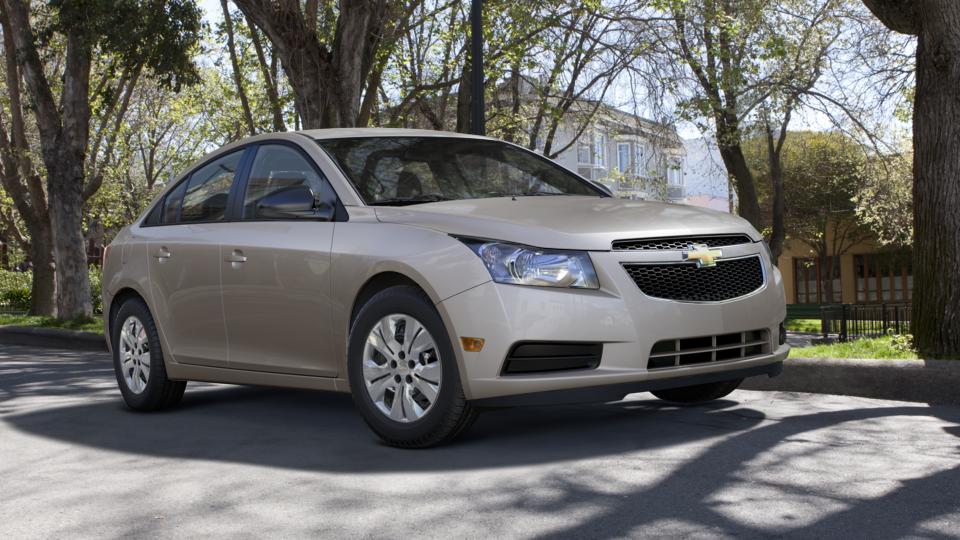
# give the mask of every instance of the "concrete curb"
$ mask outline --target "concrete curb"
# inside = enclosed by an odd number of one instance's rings
[[[106,340],[102,334],[54,328],[20,327],[15,326],[0,326],[0,344],[24,345],[56,348],[107,351]]]
[[[871,398],[955,405],[960,405],[960,361],[940,360],[824,359],[790,358],[784,362],[784,369],[780,376],[774,378],[756,377],[746,380],[740,388],[752,390],[772,390],[845,395]]]

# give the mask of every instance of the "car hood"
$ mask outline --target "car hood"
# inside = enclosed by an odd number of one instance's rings
[[[540,196],[536,197],[507,197],[448,201],[400,207],[375,207],[377,218],[382,222],[420,226],[455,235],[509,241],[538,247],[585,250],[609,250],[613,240],[635,238],[713,234],[746,233],[756,241],[762,237],[744,220],[731,214],[692,206],[654,202],[582,196]]]

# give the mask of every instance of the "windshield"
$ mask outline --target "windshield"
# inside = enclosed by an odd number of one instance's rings
[[[548,160],[533,153],[502,142],[468,138],[414,137],[365,137],[317,141],[338,163],[368,205],[400,205],[449,200],[518,196],[563,195],[604,196],[601,192],[579,177]]]

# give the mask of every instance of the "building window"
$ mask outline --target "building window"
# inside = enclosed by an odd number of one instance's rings
[[[618,143],[617,148],[618,171],[624,174],[628,173],[630,169],[630,143]]]
[[[678,186],[682,186],[683,184],[682,170],[678,161],[670,161],[667,168],[667,179],[669,185]]]
[[[646,176],[645,166],[646,168],[646,159],[645,144],[640,142],[636,143],[634,148],[635,152],[634,154],[633,171],[635,176]]]
[[[600,167],[606,167],[606,136],[601,133],[595,134],[593,139],[595,164]]]
[[[592,163],[591,154],[591,149],[590,144],[582,138],[578,141],[577,148],[577,154],[578,164],[585,165],[589,165]]]
[[[856,301],[861,303],[904,302],[911,300],[913,283],[912,264],[908,253],[884,253],[878,254],[854,255],[854,270],[856,278]]]
[[[827,257],[822,259],[814,258],[794,258],[796,304],[805,304],[840,303],[842,298],[839,257]],[[832,280],[826,277],[832,274]]]

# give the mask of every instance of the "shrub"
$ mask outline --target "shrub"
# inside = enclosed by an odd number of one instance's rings
[[[0,270],[0,307],[10,310],[21,311],[26,311],[30,309],[31,300],[32,272],[16,272]],[[102,313],[102,305],[101,270],[97,267],[90,267],[89,274],[91,297],[91,301],[94,313]]]
[[[914,339],[912,334],[905,334],[897,335],[891,333],[891,348],[897,352],[906,353],[915,353],[916,351],[914,345]]]
[[[21,311],[25,311],[29,310],[31,301],[31,286],[32,274],[29,272],[15,272],[0,270],[0,306],[6,310]]]
[[[93,313],[98,314],[102,313],[103,306],[102,303],[102,272],[100,267],[90,267],[88,275],[90,284],[91,301],[93,309]]]

